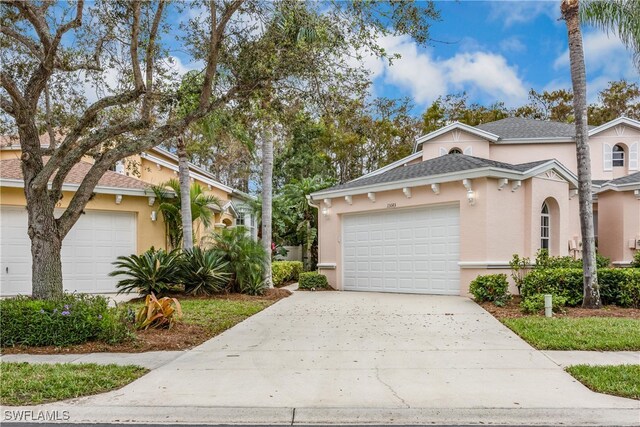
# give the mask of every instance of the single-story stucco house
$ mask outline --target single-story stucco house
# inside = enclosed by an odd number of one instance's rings
[[[151,247],[166,248],[167,244],[165,225],[151,186],[161,184],[172,178],[178,179],[178,157],[163,148],[154,148],[148,151],[126,159],[104,174],[95,189],[95,196],[87,205],[84,213],[63,241],[62,259],[65,290],[89,293],[115,293],[118,279],[107,276],[113,269],[112,263],[118,256],[144,252]],[[0,146],[0,295],[5,296],[31,293],[31,255],[30,242],[27,232],[27,215],[19,145],[11,145],[12,139],[5,138]],[[214,228],[221,228],[243,224],[250,230],[253,236],[257,236],[256,222],[247,205],[250,196],[217,181],[211,174],[195,165],[190,164],[190,174],[192,181],[200,184],[207,194],[213,194],[219,198],[222,206],[210,206],[214,211]],[[91,167],[90,158],[73,166],[63,186],[63,197],[59,204],[62,211]],[[200,237],[209,232],[202,227],[196,227]],[[43,146],[49,145],[46,135],[41,138]]]
[[[336,289],[344,290],[467,295],[469,283],[479,274],[509,273],[509,262],[513,254],[534,258],[540,248],[547,248],[551,255],[581,256],[581,241],[578,208],[574,125],[521,118],[508,118],[473,127],[457,122],[418,138],[412,155],[350,182],[313,193],[310,198],[319,209],[319,269]],[[599,252],[618,266],[629,265],[636,250],[640,249],[640,122],[622,117],[589,130],[597,242]]]

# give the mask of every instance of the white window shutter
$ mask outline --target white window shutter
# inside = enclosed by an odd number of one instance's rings
[[[611,171],[613,167],[612,166],[612,149],[611,145],[607,144],[603,144],[603,170],[606,171]]]
[[[448,153],[446,149],[447,148],[441,147],[440,147],[439,151],[439,155],[442,156],[447,154]]]
[[[640,143],[636,142],[630,145],[629,152],[629,163],[628,163],[630,172],[631,171],[637,171],[639,168],[639,147]]]
[[[472,156],[473,154],[472,146],[469,146],[465,148],[464,147],[463,154],[466,155]]]

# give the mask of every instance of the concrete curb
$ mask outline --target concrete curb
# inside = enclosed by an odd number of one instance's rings
[[[35,422],[72,423],[171,424],[257,424],[280,425],[356,425],[475,425],[479,424],[544,426],[548,425],[591,426],[615,425],[620,426],[637,426],[640,418],[640,402],[637,407],[611,409],[527,408],[508,409],[502,408],[385,408],[275,408],[253,407],[180,407],[150,406],[124,407],[102,406],[80,407],[67,404],[52,404],[33,407],[2,407],[2,422]]]

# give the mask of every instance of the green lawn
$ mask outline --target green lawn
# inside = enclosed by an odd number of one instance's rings
[[[2,378],[0,382],[0,403],[4,405],[32,405],[95,394],[117,389],[135,380],[147,372],[146,368],[130,365],[126,366],[86,364],[44,364],[10,363],[2,362],[0,366]]]
[[[207,328],[212,334],[216,335],[228,329],[247,318],[259,312],[273,303],[275,301],[263,300],[236,300],[214,299],[186,299],[180,301],[183,313],[183,320],[185,323],[196,324]]]
[[[517,318],[503,318],[502,322],[535,348],[543,350],[594,350],[605,351],[640,350],[640,319],[601,317],[569,318],[547,318],[535,316]]]
[[[597,392],[640,400],[640,365],[597,366],[585,365],[575,365],[565,369],[569,373],[586,386],[592,390]]]

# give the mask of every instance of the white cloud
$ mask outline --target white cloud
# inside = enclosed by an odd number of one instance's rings
[[[389,65],[388,61],[364,54],[360,65],[370,71],[372,79],[398,88],[407,92],[416,104],[425,105],[435,100],[438,96],[457,91],[466,91],[474,97],[481,98],[490,102],[504,101],[508,106],[526,100],[527,94],[526,86],[518,75],[516,67],[510,65],[504,57],[498,54],[481,51],[458,53],[450,58],[434,58],[432,50],[420,50],[415,42],[408,36],[387,36],[379,38],[378,43],[390,55],[398,54],[402,56]]]
[[[617,36],[597,31],[593,31],[583,34],[583,46],[585,57],[585,62],[588,72],[605,72],[611,75],[619,75],[623,77],[631,78],[639,75],[633,66],[631,53],[627,50]],[[569,68],[569,52],[567,48],[554,62],[554,69]]]
[[[445,65],[448,72],[448,77],[453,85],[462,89],[469,85],[474,89],[491,95],[498,100],[503,100],[508,104],[526,99],[527,92],[522,81],[518,76],[515,68],[509,65],[504,57],[497,54],[481,52],[459,54],[446,61]]]
[[[598,31],[591,31],[583,34],[583,46],[588,80],[587,84],[588,98],[589,102],[595,102],[599,91],[608,86],[608,82],[621,79],[638,80],[640,76],[632,61],[632,55],[625,47],[616,35],[611,35]],[[567,83],[566,87],[570,87],[569,62],[569,53],[567,48],[563,53],[556,58],[553,65],[556,70],[567,71]]]
[[[493,21],[502,21],[505,28],[516,24],[531,22],[541,15],[545,15],[556,22],[560,15],[560,2],[552,0],[537,0],[535,1],[495,1],[489,2],[490,9],[489,19]]]
[[[502,40],[499,44],[500,49],[505,52],[509,52],[520,53],[527,51],[527,46],[517,37],[513,36]]]

